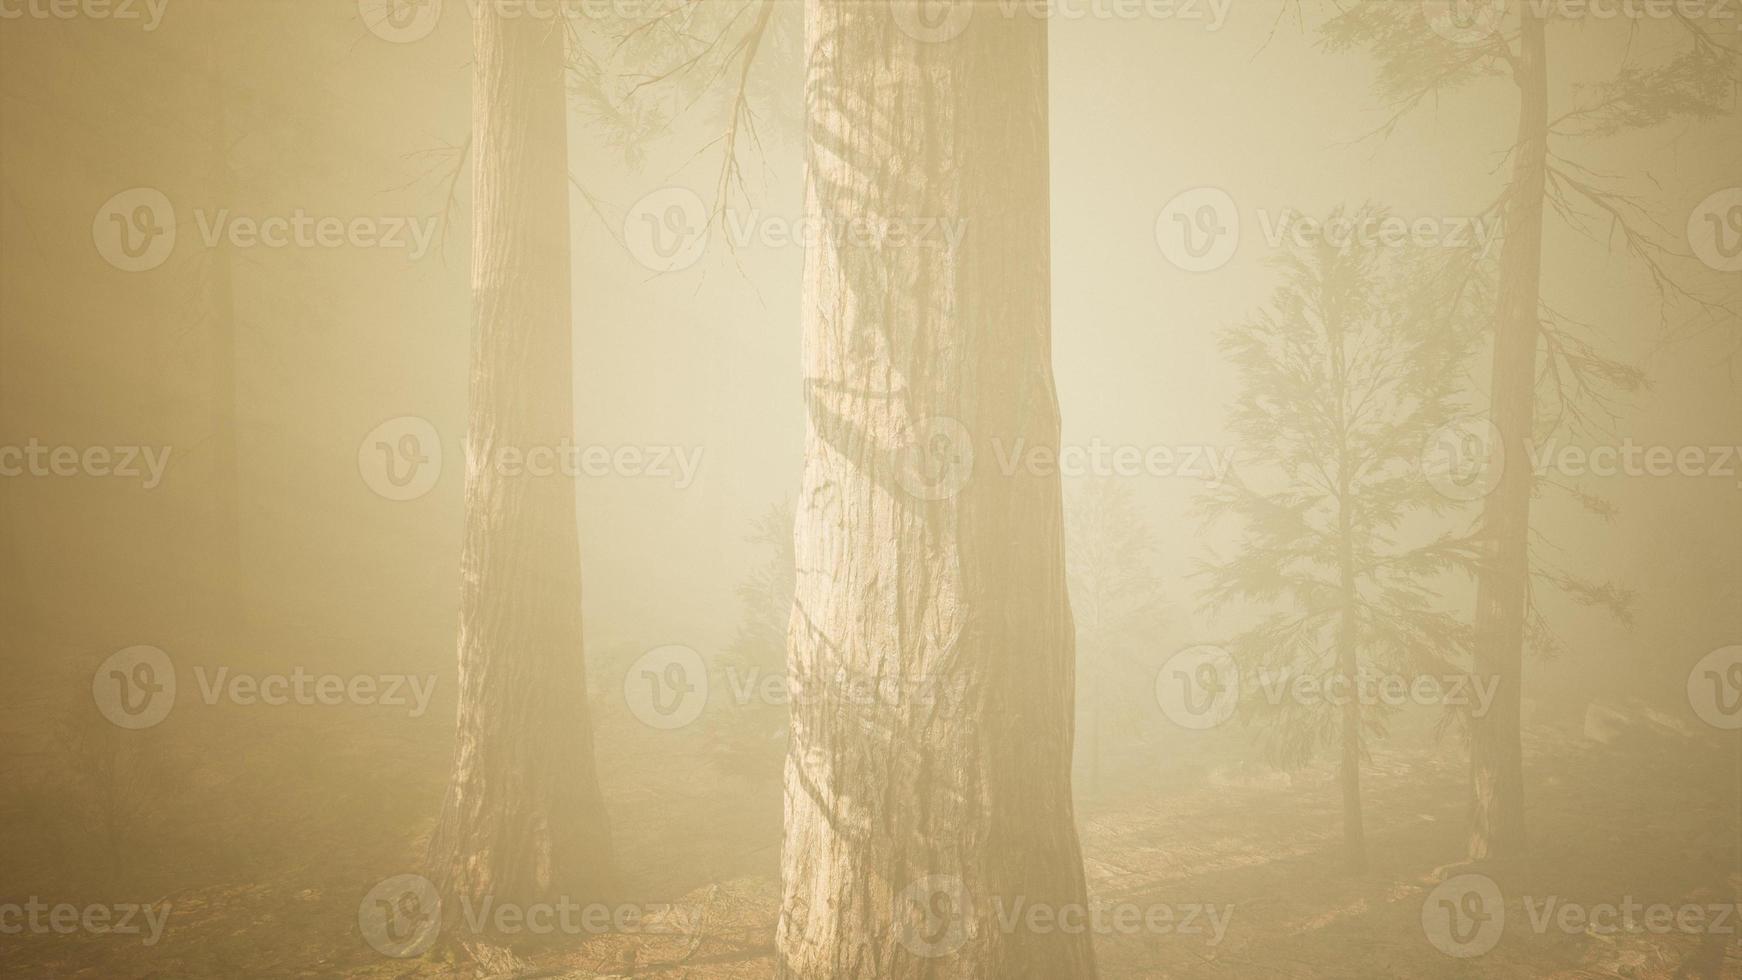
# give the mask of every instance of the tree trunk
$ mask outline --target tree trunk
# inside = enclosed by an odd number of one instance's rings
[[[1367,865],[1362,806],[1360,766],[1362,755],[1361,711],[1359,680],[1358,598],[1349,515],[1353,502],[1350,498],[1346,476],[1340,506],[1342,510],[1341,565],[1341,588],[1344,599],[1338,638],[1339,671],[1344,679],[1346,700],[1342,706],[1340,780],[1343,798],[1343,816],[1346,864],[1352,872],[1364,872]]]
[[[898,8],[854,0],[806,0],[807,216],[827,230],[807,248],[803,301],[807,446],[795,533],[798,578],[789,642],[794,693],[785,786],[784,895],[777,940],[780,976],[808,980],[935,978],[1093,978],[1095,971],[1089,933],[1003,925],[998,914],[1040,906],[1069,914],[1087,900],[1071,794],[1074,632],[1066,594],[1061,493],[1057,472],[999,472],[997,449],[1058,446],[1059,418],[1051,366],[1046,25],[1024,11],[1007,18],[981,10],[955,39],[922,43],[897,24]],[[854,244],[849,222],[964,220],[967,235],[954,251],[930,244]]]
[[[1336,636],[1338,672],[1343,681],[1345,701],[1341,707],[1341,746],[1339,780],[1342,792],[1345,862],[1350,871],[1358,873],[1366,871],[1366,856],[1360,770],[1362,750],[1360,687],[1360,600],[1354,551],[1355,531],[1354,473],[1357,467],[1351,447],[1349,358],[1340,303],[1326,304],[1327,333],[1332,356],[1331,375],[1337,401],[1334,420],[1337,434],[1337,495],[1339,590],[1342,602]]]
[[[1539,304],[1548,122],[1545,23],[1527,6],[1522,9],[1521,45],[1515,74],[1521,95],[1521,111],[1502,256],[1492,378],[1491,415],[1504,447],[1504,466],[1499,484],[1485,502],[1481,528],[1485,561],[1479,576],[1476,612],[1476,671],[1497,681],[1496,698],[1486,716],[1472,719],[1470,857],[1475,860],[1514,857],[1525,849],[1521,723],[1522,658],[1530,577],[1528,546],[1533,477],[1528,450],[1535,420],[1535,382],[1540,333]]]
[[[490,463],[506,447],[556,446],[572,435],[570,262],[563,34],[559,24],[543,18],[508,18],[485,4],[475,18],[473,291],[474,307],[462,563],[457,744],[452,777],[431,849],[432,870],[450,916],[461,897],[527,904],[567,897],[581,903],[597,898],[608,879],[608,833],[596,777],[582,648],[580,570],[573,478],[563,476],[504,476]]]

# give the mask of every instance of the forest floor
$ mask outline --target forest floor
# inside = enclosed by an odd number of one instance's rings
[[[1344,869],[1339,793],[1328,769],[1294,774],[1197,763],[1156,769],[1141,789],[1133,782],[1084,797],[1078,811],[1092,901],[1174,912],[1174,928],[1109,928],[1095,938],[1103,978],[1538,977],[1583,978],[1742,977],[1742,946],[1737,943],[1739,757],[1731,742],[1642,739],[1602,745],[1569,728],[1537,727],[1527,733],[1533,852],[1527,863],[1484,867],[1462,866],[1464,770],[1453,752],[1378,751],[1364,772],[1369,868],[1358,875]],[[430,738],[390,740],[387,728],[340,732],[296,731],[198,776],[187,796],[218,786],[225,807],[200,803],[203,816],[179,821],[183,837],[160,841],[167,853],[204,845],[200,867],[141,872],[135,881],[175,881],[175,887],[139,894],[172,907],[161,939],[148,946],[138,936],[35,933],[0,936],[0,977],[271,978],[348,976],[400,980],[462,980],[515,973],[557,977],[768,978],[778,897],[779,787],[769,773],[729,775],[703,751],[674,752],[665,732],[601,731],[599,744],[620,747],[599,761],[618,821],[612,830],[620,866],[635,870],[625,887],[640,901],[700,910],[699,927],[687,934],[611,931],[515,951],[515,959],[482,966],[496,951],[440,942],[422,958],[386,959],[365,944],[358,923],[359,898],[377,881],[414,867],[439,797],[447,750]],[[1428,941],[1422,908],[1438,882],[1465,873],[1485,873],[1505,895],[1504,929],[1494,947],[1469,959],[1447,955]],[[1542,916],[1547,899],[1589,910],[1631,902],[1729,909],[1726,932],[1606,931]],[[0,902],[21,901],[20,875],[9,874]],[[254,829],[245,841],[224,834],[240,818]],[[28,855],[7,854],[14,871],[29,872]],[[303,779],[307,794],[284,794]]]

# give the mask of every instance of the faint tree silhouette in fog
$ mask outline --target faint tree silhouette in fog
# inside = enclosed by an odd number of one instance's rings
[[[787,630],[791,620],[795,578],[793,542],[793,509],[789,501],[773,505],[753,523],[747,541],[760,547],[764,556],[737,589],[742,615],[736,633],[714,668],[730,672],[717,680],[714,689],[752,694],[749,700],[713,717],[709,746],[726,770],[757,779],[777,779],[786,747],[788,708],[761,697],[767,678],[784,678]]]
[[[1203,568],[1207,607],[1253,607],[1270,612],[1229,642],[1243,678],[1268,679],[1280,687],[1245,686],[1246,717],[1261,725],[1271,760],[1286,767],[1302,766],[1323,746],[1339,745],[1346,857],[1356,871],[1366,866],[1359,772],[1366,738],[1384,735],[1386,709],[1356,696],[1374,673],[1445,676],[1462,673],[1469,629],[1437,600],[1439,580],[1469,560],[1468,541],[1436,531],[1452,503],[1419,477],[1420,448],[1457,413],[1484,299],[1484,279],[1472,253],[1460,251],[1450,263],[1423,251],[1356,243],[1342,248],[1323,240],[1275,258],[1285,278],[1266,308],[1224,334],[1221,346],[1239,373],[1240,389],[1230,422],[1239,437],[1240,471],[1202,500],[1207,517],[1234,519],[1241,532],[1234,556]],[[1299,675],[1341,686],[1338,699],[1265,697]],[[1384,210],[1363,209],[1354,220],[1384,219]]]
[[[1542,279],[1544,227],[1551,214],[1598,243],[1619,244],[1654,284],[1669,334],[1713,326],[1736,312],[1692,285],[1699,265],[1626,180],[1575,154],[1595,139],[1654,128],[1676,119],[1709,120],[1734,109],[1742,42],[1716,28],[1731,21],[1697,21],[1678,11],[1667,21],[1630,20],[1627,52],[1613,74],[1585,88],[1576,104],[1551,109],[1550,60],[1591,24],[1565,20],[1556,5],[1535,2],[1448,4],[1449,19],[1433,22],[1431,4],[1365,0],[1344,5],[1323,27],[1324,44],[1331,52],[1370,48],[1379,61],[1378,87],[1392,114],[1374,135],[1389,135],[1409,112],[1471,82],[1510,77],[1518,92],[1516,137],[1505,156],[1512,170],[1502,192],[1485,213],[1503,216],[1505,230],[1494,332],[1490,417],[1508,462],[1497,488],[1486,499],[1480,525],[1483,550],[1476,603],[1477,654],[1483,672],[1500,678],[1495,708],[1472,727],[1470,857],[1516,856],[1526,848],[1521,733],[1523,650],[1551,650],[1558,645],[1532,590],[1533,579],[1558,587],[1574,601],[1621,610],[1625,595],[1549,564],[1532,544],[1531,508],[1540,482],[1526,465],[1528,444],[1556,432],[1605,431],[1617,416],[1617,399],[1644,388],[1644,374],[1599,352],[1592,326],[1568,314],[1566,304],[1545,298]],[[1666,58],[1637,40],[1662,34],[1677,42]],[[1606,504],[1574,489],[1570,497],[1607,518]],[[1670,323],[1674,310],[1688,314],[1683,324]]]
[[[485,3],[474,21],[473,215],[472,228],[473,320],[461,563],[456,746],[449,785],[427,855],[431,873],[442,893],[456,900],[524,904],[591,900],[608,893],[612,875],[607,819],[596,773],[583,651],[580,560],[573,476],[506,474],[495,465],[503,450],[562,445],[573,438],[572,312],[563,32],[544,20],[507,16]],[[451,901],[443,914],[456,915],[463,901]]]
[[[1128,483],[1105,477],[1084,482],[1066,501],[1066,557],[1072,609],[1078,636],[1078,759],[1091,791],[1100,791],[1107,751],[1103,735],[1111,728],[1125,743],[1136,749],[1145,719],[1154,713],[1150,689],[1155,665],[1144,655],[1156,652],[1155,640],[1167,618],[1161,594],[1161,579],[1154,566],[1156,546],[1153,532],[1141,516]]]

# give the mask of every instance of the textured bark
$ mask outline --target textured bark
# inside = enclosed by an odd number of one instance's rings
[[[797,589],[788,649],[795,692],[785,794],[784,896],[777,941],[780,975],[811,980],[867,978],[1087,978],[1095,975],[1089,934],[1004,927],[997,913],[1039,905],[1058,911],[1087,901],[1071,795],[1074,634],[1066,594],[1060,485],[1056,474],[999,472],[997,448],[1058,446],[1059,418],[1051,367],[1046,28],[1041,20],[980,10],[959,38],[922,44],[898,28],[888,3],[806,0],[807,216],[835,228],[853,220],[966,219],[960,249],[853,245],[825,236],[806,251],[803,314],[807,446],[795,531]],[[970,439],[975,460],[964,486],[903,478],[965,454]]]
[[[1522,10],[1521,46],[1515,76],[1521,94],[1519,126],[1503,249],[1492,376],[1491,417],[1503,440],[1505,465],[1498,486],[1485,502],[1481,529],[1486,559],[1479,578],[1475,620],[1477,672],[1497,680],[1497,695],[1487,715],[1472,719],[1470,857],[1476,859],[1515,857],[1525,849],[1524,787],[1521,739],[1522,658],[1530,582],[1529,529],[1533,481],[1527,448],[1535,422],[1535,383],[1540,334],[1539,306],[1548,119],[1546,47],[1543,21],[1527,7]]]
[[[505,18],[485,4],[475,21],[473,282],[474,312],[462,563],[457,744],[452,777],[431,849],[432,870],[449,916],[458,912],[458,896],[528,904],[566,896],[580,903],[598,896],[608,877],[608,834],[595,769],[582,651],[580,572],[573,480],[562,476],[504,476],[488,463],[505,447],[555,446],[572,435],[570,264],[562,33],[559,25],[542,18]]]

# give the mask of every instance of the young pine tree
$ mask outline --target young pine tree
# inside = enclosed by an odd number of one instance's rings
[[[1357,695],[1375,674],[1453,674],[1465,651],[1468,629],[1436,602],[1436,579],[1468,560],[1467,543],[1434,531],[1449,503],[1421,475],[1422,446],[1458,412],[1484,291],[1475,258],[1357,244],[1341,248],[1323,241],[1277,258],[1285,279],[1266,308],[1226,332],[1221,345],[1236,369],[1241,387],[1230,421],[1239,440],[1239,472],[1203,500],[1209,517],[1235,519],[1240,529],[1236,555],[1205,568],[1207,606],[1257,608],[1263,616],[1229,643],[1243,678],[1261,677],[1283,686],[1245,685],[1246,709],[1264,727],[1272,762],[1289,767],[1302,765],[1323,747],[1338,747],[1347,859],[1354,871],[1366,866],[1360,778],[1365,738],[1384,734],[1383,710]],[[1324,698],[1267,698],[1304,674],[1324,683]],[[1336,212],[1328,223],[1384,218],[1384,211],[1368,208],[1351,215]]]
[[[1544,289],[1545,231],[1556,224],[1625,252],[1662,298],[1665,326],[1678,309],[1691,318],[1681,331],[1734,317],[1735,311],[1690,285],[1697,266],[1654,208],[1633,189],[1651,184],[1618,176],[1598,153],[1602,142],[1624,134],[1665,129],[1670,123],[1711,121],[1734,109],[1737,82],[1742,79],[1742,47],[1723,19],[1696,17],[1598,19],[1576,5],[1489,0],[1425,3],[1364,0],[1341,6],[1322,31],[1328,51],[1369,50],[1379,62],[1378,88],[1393,114],[1375,135],[1386,136],[1412,111],[1483,79],[1507,78],[1515,89],[1516,136],[1507,151],[1506,184],[1490,210],[1505,220],[1498,294],[1491,316],[1493,339],[1489,414],[1509,463],[1480,515],[1482,553],[1475,610],[1480,668],[1499,680],[1495,709],[1471,722],[1471,859],[1515,857],[1525,850],[1524,781],[1521,738],[1523,650],[1558,646],[1533,596],[1532,581],[1542,579],[1576,601],[1626,614],[1616,590],[1547,565],[1531,546],[1533,501],[1542,483],[1522,464],[1530,440],[1606,427],[1616,413],[1612,401],[1643,389],[1643,372],[1599,353],[1591,329]],[[1592,45],[1621,43],[1623,52],[1618,62],[1590,58]],[[1561,488],[1580,502],[1603,514],[1602,503],[1572,488]],[[1606,66],[1594,75],[1573,71],[1592,62]],[[1574,76],[1573,98],[1565,97],[1567,76]]]

